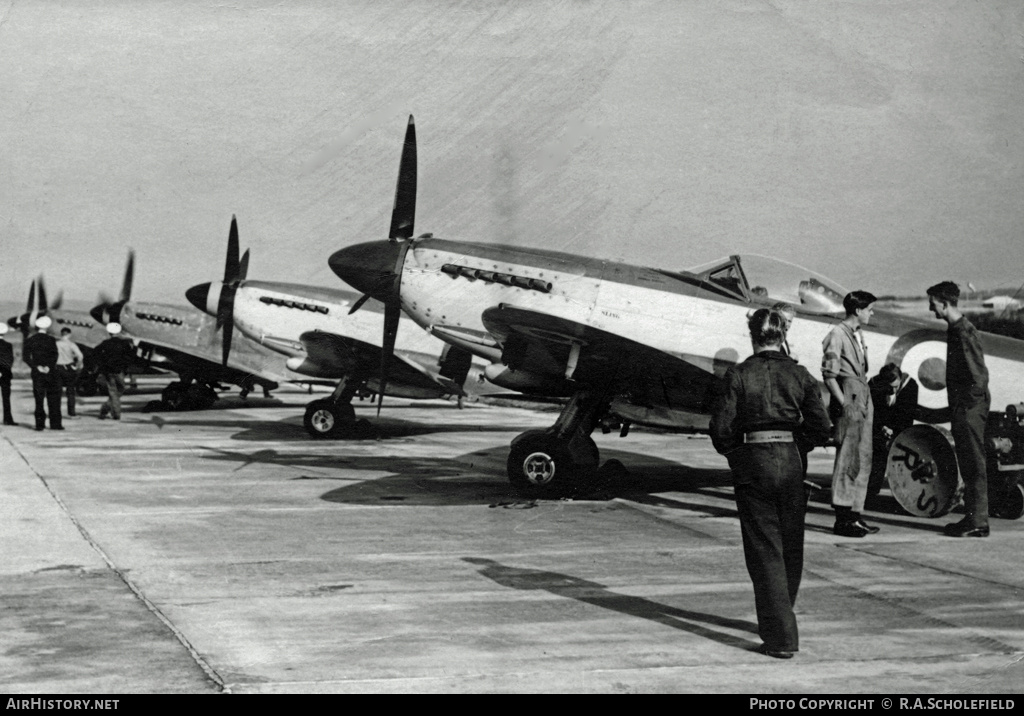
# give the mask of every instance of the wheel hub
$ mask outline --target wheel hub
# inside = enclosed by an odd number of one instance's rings
[[[548,454],[544,452],[534,452],[527,456],[523,462],[523,474],[530,483],[537,485],[544,485],[550,483],[554,478],[556,471],[556,465],[554,459]]]
[[[316,431],[323,433],[327,433],[333,429],[335,422],[334,415],[329,411],[320,409],[314,412],[309,420]]]

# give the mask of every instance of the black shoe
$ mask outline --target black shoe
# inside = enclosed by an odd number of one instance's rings
[[[843,522],[837,521],[834,526],[833,531],[834,535],[858,538],[862,538],[870,533],[866,525],[862,525],[859,521],[845,521]]]
[[[43,431],[45,428],[45,426],[35,426],[35,431]]]
[[[778,659],[791,659],[794,655],[794,651],[772,649],[763,643],[758,651],[763,654]]]
[[[879,532],[880,528],[876,526],[870,525],[862,519],[854,521],[854,524],[865,530],[867,534],[875,534]]]
[[[956,523],[948,524],[944,527],[943,531],[946,536],[955,537],[988,537],[990,533],[989,526],[975,526],[966,519]]]
[[[51,431],[52,430],[62,431],[66,429],[62,426],[59,426],[55,427],[51,427]]]
[[[2,423],[7,426],[16,426],[19,424],[15,421],[12,420],[8,421],[6,420]]]

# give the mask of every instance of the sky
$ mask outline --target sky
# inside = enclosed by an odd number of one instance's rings
[[[237,214],[243,247],[252,249],[249,278],[341,286],[326,264],[331,253],[349,244],[386,238],[406,120],[414,113],[420,147],[416,231],[449,238],[550,248],[650,266],[682,270],[735,252],[774,256],[876,294],[915,294],[944,278],[995,289],[1023,283],[1024,160],[1024,5],[1017,0],[887,0],[663,1],[581,0],[574,2],[404,0],[251,2],[17,0],[0,6],[0,299],[24,303],[31,277],[44,273],[49,291],[89,304],[100,291],[117,294],[129,246],[137,252],[134,299],[183,303],[186,287],[221,277],[230,218]]]

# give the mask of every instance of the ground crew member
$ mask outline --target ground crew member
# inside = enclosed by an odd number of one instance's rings
[[[65,326],[61,330],[61,339],[57,341],[58,354],[57,373],[61,383],[62,391],[67,393],[67,415],[72,418],[76,417],[76,387],[79,375],[84,367],[84,357],[82,351],[70,338],[71,329]]]
[[[98,345],[95,350],[98,372],[97,382],[107,390],[108,400],[101,406],[99,418],[104,420],[109,413],[114,420],[120,420],[121,416],[120,398],[125,389],[125,374],[133,361],[135,356],[134,347],[131,341],[118,337],[122,329],[120,323],[112,322],[106,326],[109,337]]]
[[[808,371],[779,349],[785,338],[783,317],[768,309],[758,309],[747,321],[755,354],[728,370],[711,415],[710,436],[717,451],[728,457],[741,526],[746,564],[754,587],[758,626],[765,654],[777,658],[791,658],[798,649],[798,631],[793,609],[802,575],[806,495],[803,483],[803,453],[829,440],[830,425],[817,384]]]
[[[2,396],[3,424],[9,426],[16,426],[11,407],[11,389],[13,361],[13,346],[2,337],[10,330],[6,323],[0,323],[0,398]]]
[[[836,427],[835,439],[838,443],[832,478],[832,505],[836,515],[833,531],[836,535],[860,538],[879,531],[878,527],[867,525],[862,516],[872,467],[872,432],[873,412],[867,380],[868,363],[867,348],[860,328],[870,323],[876,297],[867,291],[853,291],[844,297],[845,318],[829,332],[823,342],[822,376],[830,393],[829,414]]]
[[[35,404],[35,430],[40,431],[44,430],[48,411],[51,430],[63,430],[61,415],[61,384],[56,367],[59,354],[56,339],[47,333],[47,329],[53,324],[49,316],[41,316],[35,320],[36,333],[26,338],[23,344],[23,361],[30,366]]]
[[[966,515],[960,522],[947,524],[943,530],[946,535],[956,537],[989,537],[988,491],[984,436],[991,400],[988,388],[988,374],[977,330],[958,308],[959,286],[952,281],[944,281],[927,289],[929,307],[937,318],[947,322],[946,388],[951,412],[951,427],[960,473],[964,483],[964,502]]]
[[[872,449],[873,453],[872,468],[868,488],[869,497],[877,496],[882,488],[887,464],[888,452],[892,439],[913,424],[918,405],[919,388],[918,383],[912,377],[905,373],[894,363],[887,363],[878,374],[869,380],[869,386],[874,414],[873,419]]]

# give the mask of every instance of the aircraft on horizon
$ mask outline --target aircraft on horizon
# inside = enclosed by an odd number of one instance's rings
[[[48,302],[43,276],[41,274],[31,285],[25,312],[9,318],[7,324],[21,333],[23,339],[35,330],[34,325],[37,318],[41,316],[49,316],[53,323],[47,332],[59,339],[61,329],[66,327],[72,330],[71,338],[82,351],[85,366],[76,386],[77,394],[85,396],[94,395],[99,391],[95,381],[96,367],[92,355],[93,349],[108,337],[104,324],[97,322],[88,312],[62,308],[63,293],[59,292],[52,302]],[[151,372],[148,364],[140,359],[130,370],[132,374]],[[36,297],[38,291],[38,305]]]
[[[161,399],[166,406],[175,410],[201,409],[211,406],[218,398],[217,391],[223,382],[240,386],[243,399],[256,387],[262,387],[265,397],[270,397],[270,391],[292,378],[278,369],[279,361],[277,354],[243,336],[234,344],[234,352],[229,362],[226,348],[231,346],[230,333],[205,314],[189,307],[131,300],[134,268],[134,252],[130,251],[121,292],[117,301],[105,296],[89,313],[102,327],[113,320],[120,323],[124,331],[122,335],[132,340],[141,356],[152,366],[179,374],[179,380],[169,383],[162,392]],[[240,269],[244,278],[244,262]]]
[[[749,311],[783,301],[793,304],[798,314],[787,338],[795,356],[817,376],[822,356],[822,340],[832,324],[843,318],[842,301],[846,290],[818,274],[770,258],[732,256],[686,271],[639,266],[550,250],[440,239],[427,234],[414,238],[417,169],[415,123],[409,116],[388,239],[356,244],[335,252],[328,261],[333,271],[348,284],[385,304],[385,325],[395,329],[402,310],[432,335],[492,362],[484,374],[496,386],[570,399],[551,428],[524,432],[513,440],[507,463],[508,477],[517,490],[530,496],[551,497],[574,493],[593,482],[599,463],[598,449],[590,436],[595,427],[620,425],[624,437],[632,423],[679,430],[706,430],[715,389],[727,369],[752,354],[746,320]],[[950,420],[945,390],[946,325],[936,320],[918,320],[878,311],[864,334],[873,371],[892,361],[920,380],[919,420],[936,425]],[[920,431],[902,455],[910,484],[926,490],[916,497],[923,514],[936,516],[951,505],[934,509],[924,497],[936,474],[959,476],[949,443],[934,430]],[[1024,395],[1024,341],[983,333],[993,405],[1017,404]],[[1022,432],[1003,422],[1004,437],[1018,447],[991,457],[1007,468],[1024,468],[1003,463],[1021,451]],[[1010,512],[1024,513],[1024,490],[1016,483],[1003,496]],[[386,329],[382,381],[386,381],[388,334]]]
[[[225,341],[229,342],[234,328],[252,340],[281,354],[289,370],[318,382],[336,385],[332,396],[309,402],[303,419],[306,430],[313,438],[340,438],[363,435],[368,423],[356,419],[351,399],[381,392],[380,370],[382,355],[383,308],[375,301],[359,303],[359,295],[346,290],[288,283],[247,280],[238,267],[239,236],[236,217],[231,220],[224,280],[196,285],[185,291],[190,304],[216,318],[224,330]],[[472,365],[472,353],[445,343],[420,330],[407,318],[408,325],[394,351],[395,358],[385,390],[388,395],[413,399],[429,399],[504,391],[483,381],[482,365]]]

